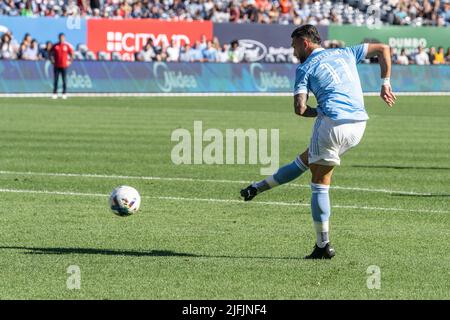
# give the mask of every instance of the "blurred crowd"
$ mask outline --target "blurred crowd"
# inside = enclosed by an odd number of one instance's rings
[[[245,49],[240,45],[238,40],[235,40],[230,43],[220,44],[219,40],[215,37],[210,40],[203,36],[201,40],[196,42],[191,45],[178,46],[173,41],[168,45],[155,45],[151,37],[143,47],[141,51],[135,53],[134,60],[148,62],[154,61],[173,62],[220,62],[225,63],[230,62],[234,63],[247,62],[252,61],[246,57]],[[49,59],[53,44],[49,40],[45,43],[38,43],[30,34],[26,34],[20,42],[16,41],[9,30],[0,37],[0,59],[43,60]],[[442,47],[437,48],[433,47],[427,48],[418,47],[416,50],[410,50],[391,48],[392,63],[404,65],[413,64],[421,65],[426,64],[450,64],[450,48],[446,49]],[[114,60],[118,61],[123,60],[119,52],[93,52],[89,50],[85,44],[79,44],[74,51],[74,60]],[[332,48],[341,47],[343,44],[337,41],[330,41],[328,40],[324,42],[324,48]],[[289,59],[284,58],[271,61],[266,58],[265,62],[290,62],[297,63],[296,58],[291,56]],[[376,62],[377,61],[368,59],[366,63]]]
[[[237,40],[233,41],[229,44],[220,44],[218,39],[208,40],[203,36],[201,41],[197,41],[191,46],[187,44],[178,48],[173,42],[168,46],[155,46],[150,38],[147,43],[141,51],[136,54],[136,60],[141,61],[156,61],[179,62],[220,62],[224,63],[228,62],[232,62],[236,63],[241,62],[245,62],[245,55]]]
[[[447,48],[446,53],[444,47],[437,47],[439,48],[432,47],[426,50],[422,47],[418,47],[416,51],[412,54],[407,54],[406,49],[401,49],[399,53],[395,48],[391,48],[391,55],[393,63],[403,65],[415,64],[419,65],[440,64],[450,64],[450,48]]]
[[[221,45],[216,37],[211,42],[204,37],[202,41],[198,41],[191,46],[187,45],[183,47],[179,48],[172,46],[155,46],[150,38],[142,51],[136,54],[136,60],[141,61],[157,61],[180,62],[250,62],[246,59],[245,50],[239,46],[239,41],[235,40],[228,44]],[[402,49],[398,53],[396,48],[391,48],[392,63],[405,65],[414,64],[420,65],[431,64],[450,64],[450,47],[444,52],[444,47],[434,48],[436,47],[425,48],[419,47],[415,50],[408,50]],[[338,41],[324,41],[324,48],[336,48],[342,46]],[[366,59],[365,63],[377,63],[376,59]],[[291,62],[298,63],[294,57],[292,60],[282,61],[285,62]],[[274,61],[265,61],[268,62],[276,62]]]
[[[0,41],[0,59],[11,59],[34,60],[42,60],[49,59],[51,49],[53,45],[49,40],[46,44],[39,44],[36,40],[32,38],[30,34],[26,34],[20,43],[15,40],[11,32],[6,32],[1,36]]]
[[[253,23],[306,24],[321,25],[338,24],[371,25],[385,24],[422,26],[426,25],[441,26],[448,26],[450,22],[450,5],[448,0],[315,0],[204,0],[35,0],[0,0],[0,15],[36,17],[34,16],[68,16],[79,15],[84,17],[121,19],[130,18],[149,18],[169,20],[210,20],[214,22]]]

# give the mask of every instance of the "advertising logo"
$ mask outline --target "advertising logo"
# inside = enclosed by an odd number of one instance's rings
[[[389,37],[388,42],[389,42],[389,46],[396,48],[399,50],[403,48],[407,49],[407,52],[410,52],[412,50],[416,50],[418,46],[425,48],[428,46],[427,41],[425,38],[421,37]]]
[[[244,61],[249,62],[258,62],[262,61],[269,62],[294,62],[293,52],[293,48],[277,47],[270,46],[268,47],[264,44],[258,41],[250,39],[239,39],[239,45],[244,55]]]
[[[269,24],[223,23],[214,23],[214,36],[218,38],[220,43],[230,43],[235,40],[239,41],[239,46],[244,53],[243,57],[245,62],[276,62],[285,63],[289,62],[298,63],[293,55],[293,50],[291,47],[291,40],[290,36],[295,27],[294,25]],[[323,40],[328,39],[328,28],[324,26],[317,26],[318,30]]]
[[[190,39],[185,35],[172,35],[171,40],[164,34],[157,35],[149,33],[133,33],[129,32],[125,33],[121,32],[107,32],[106,37],[107,41],[106,46],[106,51],[113,52],[113,51],[124,52],[136,52],[141,50],[149,39],[151,38],[155,45],[169,45],[172,39],[178,46],[190,43]]]
[[[67,87],[71,89],[93,89],[93,84],[91,78],[88,74],[80,74],[75,70],[71,68],[67,76]],[[53,88],[53,68],[51,62],[47,60],[44,66],[44,71],[47,82],[47,85],[51,88]]]
[[[264,59],[267,53],[267,49],[265,45],[258,41],[249,39],[243,39],[239,40],[239,45],[243,48],[244,52],[245,60],[249,62],[255,62]]]
[[[89,50],[96,52],[100,51],[111,52],[117,52],[121,54],[123,60],[134,60],[134,53],[141,51],[149,39],[153,40],[154,45],[158,46],[169,45],[172,40],[177,45],[189,44],[201,39],[204,34],[208,39],[212,39],[212,23],[208,21],[202,22],[192,21],[194,22],[172,22],[148,19],[112,20],[108,19],[93,19],[88,21],[88,39],[87,43]]]
[[[283,75],[279,75],[276,71],[269,72],[271,71],[265,71],[263,65],[259,63],[253,63],[250,67],[250,73],[252,77],[254,84],[258,90],[262,92],[273,91],[283,91],[291,89],[291,85],[288,77]]]
[[[175,89],[177,91],[192,91],[198,86],[194,75],[190,74],[185,74],[180,71],[177,72],[169,69],[168,65],[166,63],[158,62],[153,64],[153,75],[159,88],[165,93],[171,92]]]

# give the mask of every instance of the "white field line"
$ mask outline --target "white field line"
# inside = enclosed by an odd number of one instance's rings
[[[0,171],[0,175],[24,175],[37,176],[60,177],[73,177],[90,178],[113,179],[142,180],[176,181],[183,182],[196,182],[219,183],[244,184],[248,184],[250,181],[236,180],[210,179],[184,178],[174,177],[141,176],[115,175],[93,174],[69,173],[54,173],[34,172]],[[383,189],[377,189],[357,187],[331,186],[332,189],[356,191],[361,192],[369,192],[395,194],[408,195],[429,196],[434,195],[431,193],[423,193],[410,191],[406,191]],[[292,183],[290,184],[286,184],[287,187],[300,188],[310,188],[310,185],[304,185]]]
[[[18,189],[8,189],[0,188],[0,193],[17,193],[40,194],[53,195],[74,196],[97,197],[103,197],[105,198],[109,196],[108,194],[90,193],[85,193],[65,191],[34,190]],[[374,207],[350,205],[333,205],[333,208],[364,210],[385,211],[419,212],[428,213],[443,213],[448,214],[450,211],[417,209],[410,209],[386,207]],[[142,198],[175,201],[211,202],[220,203],[232,203],[245,205],[249,205],[241,200],[229,199],[201,198],[173,197],[163,196],[142,196]],[[308,207],[311,205],[307,203],[284,202],[266,201],[252,201],[251,204],[264,205],[289,206],[300,207]]]
[[[228,93],[222,92],[200,93],[129,93],[112,92],[108,93],[69,93],[69,97],[212,97],[235,96],[243,97],[260,96],[292,96],[292,92],[250,92]],[[43,98],[50,98],[52,93],[0,93],[0,98],[28,98],[32,97]],[[449,96],[450,92],[447,92],[396,92],[395,94],[399,96]],[[365,92],[363,96],[378,96],[380,92]]]
[[[84,193],[80,192],[62,191],[37,190],[18,189],[0,188],[0,193],[19,193],[40,194],[54,195],[73,196],[94,197],[107,197],[110,196],[106,194],[94,193]]]

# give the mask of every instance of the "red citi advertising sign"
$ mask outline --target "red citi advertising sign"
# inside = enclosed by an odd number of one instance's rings
[[[153,39],[155,45],[161,46],[164,44],[169,45],[172,39],[178,45],[190,44],[200,39],[204,34],[207,39],[212,39],[213,31],[213,25],[211,21],[200,22],[196,21],[190,22],[181,21],[173,22],[149,19],[131,19],[121,20],[99,19],[89,19],[87,22],[87,47],[94,52],[103,51],[110,53],[115,51],[121,53],[123,60],[134,60],[134,53],[140,51],[147,42],[149,38]]]

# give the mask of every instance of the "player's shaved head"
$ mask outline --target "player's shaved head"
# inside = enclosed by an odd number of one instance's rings
[[[291,35],[291,38],[306,38],[310,40],[312,42],[320,45],[321,41],[320,35],[316,27],[312,25],[308,24],[299,27],[294,30]]]

